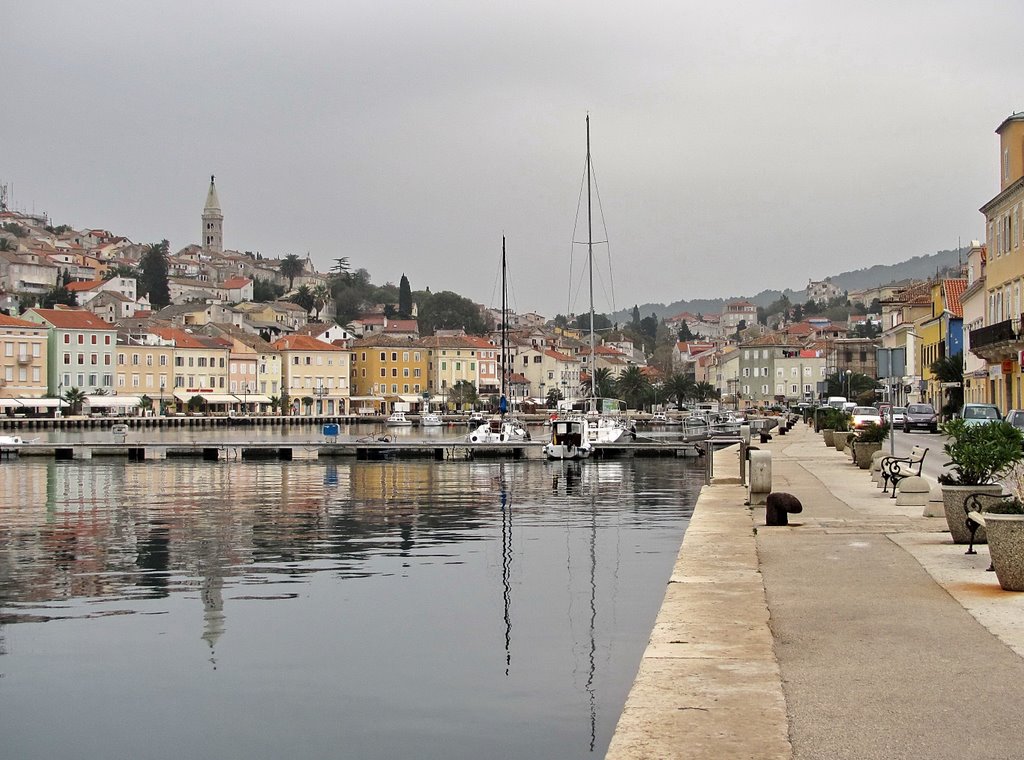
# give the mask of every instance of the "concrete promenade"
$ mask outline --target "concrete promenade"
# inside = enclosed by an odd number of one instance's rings
[[[922,507],[898,507],[844,454],[825,446],[820,435],[802,424],[760,448],[772,451],[773,490],[797,494],[805,509],[785,527],[764,527],[764,509],[745,507],[746,491],[732,476],[739,475],[736,451],[716,455],[716,480],[701,492],[647,650],[608,751],[607,758],[795,758],[799,759],[850,758],[1006,759],[1024,757],[1024,595],[1000,590],[984,546],[972,557],[952,543],[943,518],[924,518]]]

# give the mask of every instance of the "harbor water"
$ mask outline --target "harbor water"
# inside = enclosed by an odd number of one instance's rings
[[[42,456],[0,462],[0,729],[6,758],[567,758],[603,756],[643,652],[703,476],[694,460],[666,458],[557,463],[537,461],[232,462],[168,461],[130,464],[120,458],[61,463]]]

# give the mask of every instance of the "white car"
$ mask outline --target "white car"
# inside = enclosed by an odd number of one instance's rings
[[[852,411],[852,416],[853,420],[852,425],[854,430],[859,430],[871,423],[878,425],[882,425],[882,420],[879,412],[875,407],[857,406]]]

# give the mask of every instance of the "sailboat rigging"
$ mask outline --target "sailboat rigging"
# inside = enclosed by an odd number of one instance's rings
[[[511,363],[508,353],[507,328],[508,316],[506,243],[504,234],[502,240],[501,271],[501,297],[502,301],[501,312],[502,316],[499,363],[501,370],[500,395],[498,405],[499,413],[470,432],[466,441],[473,443],[504,443],[530,440],[530,435],[524,424],[508,416],[510,406],[508,396],[508,385],[510,377]]]
[[[552,439],[544,448],[545,455],[550,459],[580,459],[589,457],[593,443],[614,443],[628,432],[635,438],[635,430],[619,417],[623,405],[616,400],[598,398],[597,392],[596,342],[595,323],[593,249],[595,241],[593,237],[592,189],[594,184],[590,140],[590,122],[588,114],[586,118],[586,159],[585,164],[587,219],[587,260],[589,307],[589,359],[587,368],[590,380],[589,396],[576,412],[557,419],[552,423]]]

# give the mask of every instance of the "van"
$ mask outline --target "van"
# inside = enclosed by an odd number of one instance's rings
[[[847,403],[847,398],[842,396],[833,396],[828,398],[827,405],[833,408],[837,409],[842,410]]]

